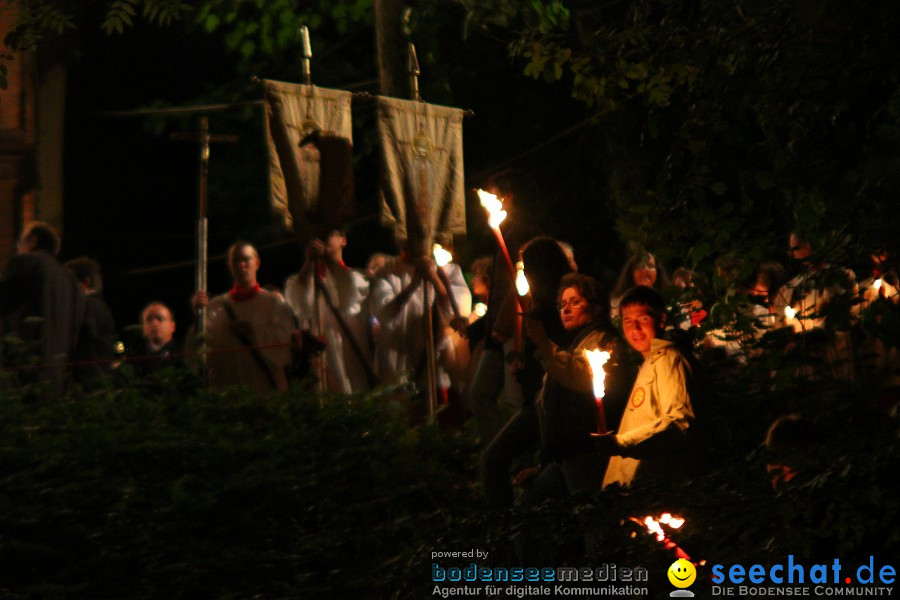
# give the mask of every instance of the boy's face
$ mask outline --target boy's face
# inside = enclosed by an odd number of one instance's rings
[[[657,320],[645,304],[629,304],[621,309],[621,313],[624,336],[628,342],[634,349],[642,354],[645,358],[649,356],[652,340],[657,337]]]

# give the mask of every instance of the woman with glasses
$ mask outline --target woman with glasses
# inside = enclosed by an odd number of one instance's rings
[[[556,498],[579,492],[593,493],[599,490],[606,462],[596,451],[591,433],[598,432],[598,408],[593,393],[592,374],[583,351],[597,349],[610,351],[611,357],[604,370],[607,374],[604,405],[606,426],[614,431],[631,381],[618,365],[625,363],[625,349],[608,319],[607,295],[596,280],[586,275],[573,273],[563,277],[558,288],[557,305],[560,322],[565,332],[562,341],[553,340],[540,320],[526,318],[525,331],[536,346],[535,354],[546,372],[543,388],[537,402],[537,411],[540,423],[542,465],[532,484],[523,493],[521,505],[535,505],[548,498]]]

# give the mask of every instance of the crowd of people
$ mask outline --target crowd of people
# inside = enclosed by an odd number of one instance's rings
[[[59,239],[51,226],[35,221],[22,233],[17,253],[0,276],[0,316],[3,335],[13,334],[38,356],[38,368],[20,369],[6,346],[3,365],[16,381],[40,383],[47,394],[63,394],[68,385],[104,385],[114,378],[115,367],[143,375],[171,366],[190,366],[203,372],[210,386],[245,386],[262,395],[282,393],[295,379],[336,394],[353,394],[378,388],[397,389],[419,417],[429,388],[440,406],[437,419],[443,426],[458,427],[471,418],[481,446],[480,475],[486,502],[495,509],[516,503],[515,485],[523,488],[517,503],[526,506],[580,492],[592,493],[611,486],[627,487],[640,478],[663,479],[685,471],[669,467],[689,445],[695,427],[694,350],[713,350],[738,363],[753,361],[760,351],[754,342],[778,331],[792,333],[788,345],[803,346],[804,360],[795,366],[797,377],[847,380],[866,376],[894,386],[900,376],[898,352],[877,336],[854,335],[855,321],[872,305],[896,306],[900,300],[897,277],[886,251],[873,251],[871,276],[859,280],[851,270],[822,261],[799,231],[790,236],[788,254],[798,268],[790,276],[782,264],[770,261],[749,269],[738,260],[720,259],[713,276],[747,298],[732,321],[711,325],[702,276],[682,266],[670,278],[663,264],[649,251],[630,256],[612,290],[579,271],[570,246],[543,234],[521,217],[500,227],[511,254],[522,261],[530,291],[521,295],[500,251],[473,263],[470,283],[457,263],[440,265],[431,257],[373,255],[365,269],[351,269],[342,260],[348,237],[339,225],[306,246],[302,267],[280,288],[259,285],[260,254],[251,243],[238,241],[227,250],[232,289],[215,297],[200,289],[190,300],[196,316],[183,348],[175,344],[176,323],[170,307],[151,299],[140,314],[142,338],[121,353],[111,312],[102,299],[102,276],[97,262],[84,257],[62,264],[58,261]],[[506,209],[528,211],[530,191],[504,175],[495,177],[489,190],[503,198]],[[592,372],[583,351],[595,349],[611,352],[602,404],[594,397]],[[535,467],[514,469],[530,451],[541,458]]]

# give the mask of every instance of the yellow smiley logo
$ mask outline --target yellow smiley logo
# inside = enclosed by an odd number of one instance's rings
[[[672,563],[667,572],[668,578],[671,584],[677,588],[686,588],[693,584],[696,578],[696,570],[693,564],[688,560],[681,558]]]

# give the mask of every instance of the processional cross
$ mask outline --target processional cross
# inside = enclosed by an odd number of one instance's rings
[[[207,289],[207,283],[208,228],[207,213],[207,191],[210,149],[210,143],[235,143],[239,136],[226,134],[211,134],[209,130],[209,119],[205,115],[201,120],[199,133],[187,133],[177,132],[171,134],[171,139],[177,141],[199,142],[200,146],[199,163],[197,236],[197,265],[195,281],[196,291]],[[198,334],[206,334],[206,306],[200,306],[196,316]]]

